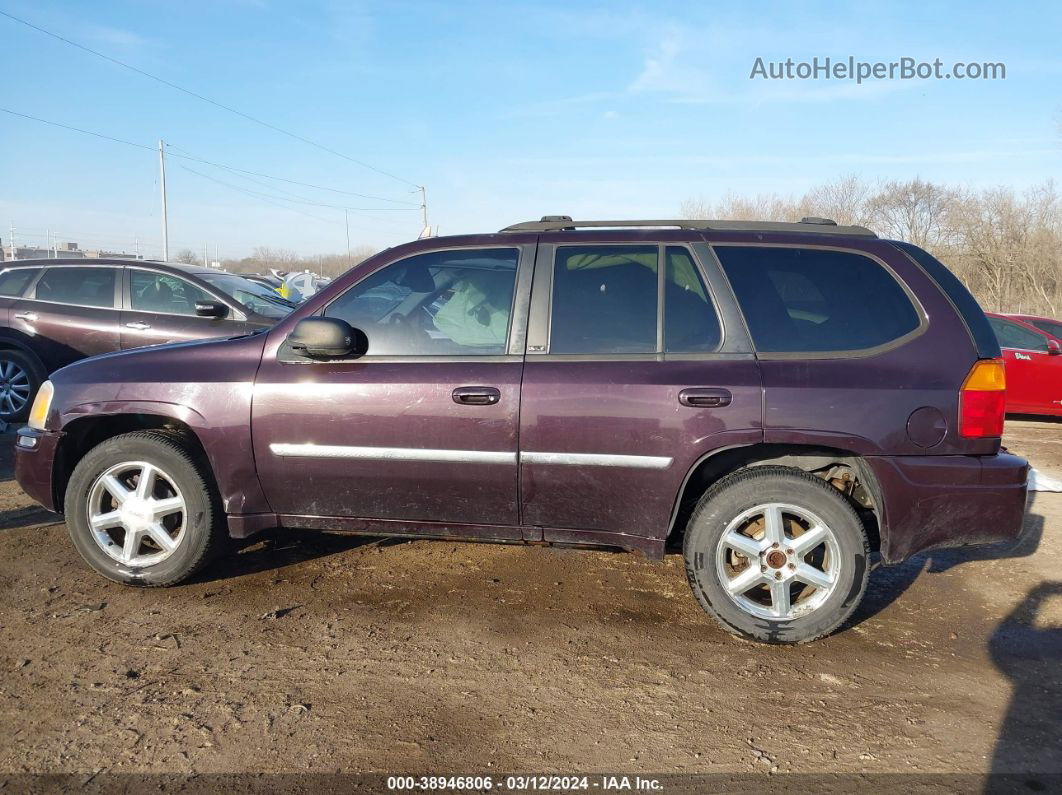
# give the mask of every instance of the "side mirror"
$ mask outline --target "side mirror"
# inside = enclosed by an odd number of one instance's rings
[[[214,301],[197,301],[195,305],[196,316],[215,318],[225,318],[229,313],[229,307],[220,302]]]
[[[1047,339],[1047,350],[1049,355],[1058,355],[1062,354],[1062,347],[1056,340],[1052,339]]]
[[[325,358],[346,356],[364,351],[364,346],[357,344],[364,339],[364,335],[345,321],[337,318],[319,317],[310,317],[299,321],[287,338],[290,347],[294,351],[313,358]]]

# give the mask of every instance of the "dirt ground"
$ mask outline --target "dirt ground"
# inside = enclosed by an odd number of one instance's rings
[[[11,478],[10,437],[0,438],[0,762],[0,771],[100,772],[614,772],[674,773],[1062,771],[1062,494],[1035,494],[1027,514],[1027,538],[1019,547],[943,551],[873,573],[867,598],[852,623],[830,638],[798,649],[755,645],[730,637],[701,612],[688,592],[679,556],[658,565],[630,554],[430,541],[397,542],[306,533],[255,543],[181,588],[142,591],[105,582],[80,562],[61,525],[32,505]],[[1006,444],[1047,474],[1062,478],[1062,422],[1009,421]]]

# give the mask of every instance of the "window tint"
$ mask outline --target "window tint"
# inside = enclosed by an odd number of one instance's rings
[[[64,267],[60,268],[48,268],[37,283],[35,289],[36,299],[83,306],[100,307],[113,307],[116,268],[106,267],[85,268],[79,267]]]
[[[658,245],[645,246],[560,246],[555,255],[549,351],[553,353],[651,353],[657,350]]]
[[[665,352],[712,352],[718,347],[721,337],[718,317],[695,263],[687,249],[682,247],[667,247],[666,255],[664,309],[665,327]]]
[[[1029,323],[1034,326],[1058,339],[1062,339],[1062,322],[1043,320],[1030,320]]]
[[[441,251],[417,255],[392,264],[364,279],[341,296],[328,307],[325,316],[341,318],[367,334],[369,355],[496,355],[505,353],[518,257],[516,248]]]
[[[1006,348],[1040,351],[1046,352],[1048,350],[1047,339],[1041,335],[1012,322],[999,318],[989,317],[988,321],[996,335],[1000,346]]]
[[[715,250],[738,299],[757,349],[763,352],[820,352],[861,350],[891,342],[918,328],[919,318],[913,305],[897,281],[874,260],[854,253],[806,248],[717,246]]]
[[[130,305],[133,310],[195,316],[195,302],[202,301],[216,301],[217,299],[184,279],[166,274],[136,269],[131,269],[130,274]]]
[[[10,297],[21,296],[26,287],[33,278],[40,272],[40,268],[16,268],[0,273],[0,296],[6,296]]]

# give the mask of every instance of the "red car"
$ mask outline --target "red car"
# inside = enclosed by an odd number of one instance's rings
[[[1021,413],[1062,416],[1062,327],[1062,323],[1045,318],[986,313],[1004,355],[1007,382],[1006,409],[1008,413]]]

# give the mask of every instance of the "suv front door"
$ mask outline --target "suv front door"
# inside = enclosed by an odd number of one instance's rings
[[[1025,412],[1035,413],[1045,410],[1057,410],[1062,393],[1062,356],[1049,353],[1048,338],[1042,334],[1005,319],[989,316],[989,322],[995,333],[1004,357],[1006,372],[1006,407],[1008,412]]]
[[[525,305],[534,245],[507,236],[501,244],[485,247],[428,251],[401,258],[365,276],[323,308],[323,315],[345,319],[368,337],[367,354],[343,360],[314,361],[292,353],[282,341],[290,324],[282,324],[269,339],[255,385],[253,432],[255,459],[270,505],[280,515],[300,516],[300,526],[314,526],[313,517],[321,517],[320,526],[378,527],[380,520],[402,520],[407,531],[417,522],[423,534],[520,538],[517,493],[517,431],[525,313],[513,309]]]
[[[138,267],[127,267],[127,295],[121,317],[121,348],[132,348],[149,345],[239,334],[246,330],[246,324],[236,317],[231,307],[225,319],[197,316],[195,306],[198,301],[207,301],[228,304],[185,279],[167,272]]]
[[[520,464],[523,523],[545,541],[594,541],[594,532],[608,531],[602,540],[614,544],[616,532],[630,536],[632,548],[665,539],[684,480],[701,456],[723,447],[762,442],[760,377],[749,341],[717,270],[713,269],[698,237],[678,232],[673,243],[586,244],[579,233],[539,246],[529,323],[521,407]]]
[[[11,326],[33,338],[35,349],[49,371],[86,357],[119,349],[119,294],[121,282],[121,267],[113,265],[57,265],[45,268],[27,294],[11,307]]]

